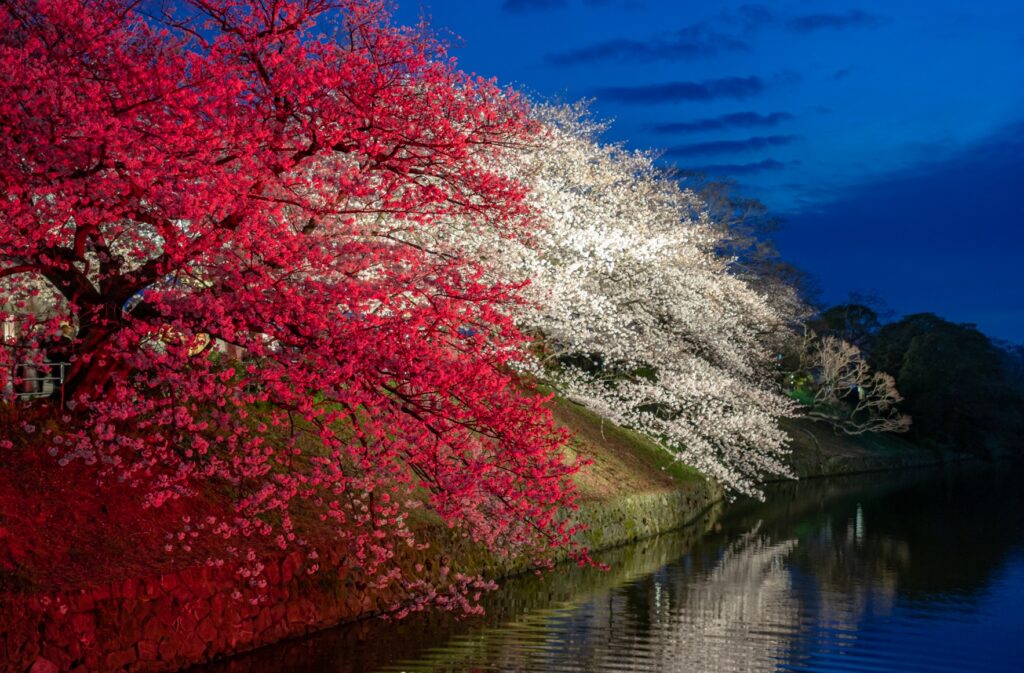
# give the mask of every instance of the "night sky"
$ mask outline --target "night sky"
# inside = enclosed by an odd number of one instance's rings
[[[594,99],[594,112],[615,122],[605,139],[664,151],[664,161],[737,181],[742,194],[760,199],[788,222],[776,239],[785,257],[817,278],[826,302],[841,302],[850,291],[876,293],[898,314],[931,311],[958,322],[971,322],[992,336],[1024,343],[1024,280],[1020,261],[1024,245],[1024,1],[897,0],[869,3],[790,1],[761,4],[635,0],[398,0],[398,21],[411,24],[424,14],[437,33],[450,42],[462,68],[512,85],[542,100]]]

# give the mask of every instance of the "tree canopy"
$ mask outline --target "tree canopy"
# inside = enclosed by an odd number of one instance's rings
[[[900,390],[906,398],[904,407],[914,418],[913,435],[921,440],[938,445],[985,455],[993,451],[1018,448],[1020,433],[1024,431],[1024,398],[1007,365],[1007,355],[972,325],[952,323],[929,312],[909,316],[881,328],[875,338],[870,358],[873,366],[894,376]]]
[[[793,411],[773,381],[772,335],[787,331],[791,317],[772,298],[732,272],[728,258],[718,253],[726,235],[710,218],[705,203],[694,191],[682,188],[672,173],[656,166],[651,155],[601,143],[595,138],[599,127],[578,107],[538,107],[533,115],[544,127],[543,139],[509,161],[510,173],[531,187],[530,201],[543,225],[542,234],[529,247],[502,246],[493,255],[507,276],[529,278],[528,302],[516,317],[523,327],[543,335],[548,359],[544,373],[567,395],[591,407],[597,413],[656,438],[681,459],[736,491],[753,493],[766,475],[786,475],[786,436],[776,422]]]
[[[573,504],[572,465],[559,453],[565,434],[554,428],[543,399],[508,373],[526,342],[506,311],[519,301],[516,287],[486,278],[477,259],[425,250],[406,235],[452,216],[502,237],[524,236],[529,227],[522,186],[494,169],[496,153],[519,142],[530,126],[517,97],[453,67],[438,44],[420,32],[391,26],[384,3],[371,0],[189,0],[174,13],[149,17],[138,3],[120,0],[9,0],[0,9],[0,185],[0,272],[9,306],[0,319],[21,321],[24,350],[0,347],[0,377],[11,376],[13,362],[61,337],[61,322],[74,327],[61,355],[69,361],[62,408],[41,428],[23,422],[23,433],[39,432],[61,461],[97,462],[110,478],[144,486],[154,507],[211,482],[229,485],[237,495],[231,515],[200,524],[246,547],[245,540],[262,537],[295,544],[294,511],[303,501],[316,504],[366,572],[381,583],[423,585],[391,566],[396,544],[420,544],[408,525],[409,509],[422,504],[493,548],[515,553],[568,544],[572,531],[564,519]],[[57,295],[48,315],[20,309],[43,286]],[[242,359],[220,357],[201,347],[209,340],[231,345]]]

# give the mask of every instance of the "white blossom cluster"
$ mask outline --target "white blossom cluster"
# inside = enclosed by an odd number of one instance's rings
[[[596,128],[582,107],[541,107],[535,111],[542,128],[534,145],[501,157],[506,171],[531,189],[530,199],[541,224],[531,242],[485,239],[470,227],[441,227],[462,252],[475,255],[505,279],[528,279],[525,305],[513,308],[522,327],[537,335],[544,349],[537,372],[565,395],[617,423],[650,435],[686,462],[734,490],[753,494],[764,475],[789,475],[785,460],[787,438],[776,419],[792,414],[793,406],[772,381],[772,355],[765,337],[786,322],[773,303],[729,271],[729,261],[714,253],[723,233],[708,218],[698,197],[655,166],[651,156],[596,142]]]

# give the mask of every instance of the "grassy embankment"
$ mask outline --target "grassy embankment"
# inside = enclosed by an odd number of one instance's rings
[[[584,545],[594,550],[613,547],[681,527],[696,520],[712,525],[703,514],[722,501],[724,491],[693,468],[673,459],[672,455],[646,436],[618,426],[567,400],[555,399],[552,408],[556,422],[574,433],[566,452],[588,458],[592,464],[576,476],[576,482],[581,498],[576,519],[588,527],[581,537]],[[785,419],[781,425],[791,437],[790,464],[800,478],[889,470],[934,464],[944,459],[941,454],[915,446],[898,435],[865,434],[856,436],[838,434],[828,425],[803,419]],[[452,535],[432,521],[422,521],[435,541],[433,553],[443,553],[465,572],[478,572],[498,578],[530,568],[525,559],[500,559]]]

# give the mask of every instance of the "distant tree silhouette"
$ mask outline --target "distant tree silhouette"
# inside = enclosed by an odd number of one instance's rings
[[[982,455],[1015,447],[1024,426],[1024,397],[1008,376],[1004,353],[972,324],[955,324],[930,313],[911,315],[880,329],[875,339],[870,361],[873,366],[894,376],[899,389],[905,397],[905,408],[914,417],[913,436],[926,443]]]
[[[865,351],[869,349],[874,338],[881,326],[878,313],[869,306],[858,303],[847,303],[831,307],[823,311],[813,320],[809,324],[815,332],[827,336],[832,336],[851,344]]]

